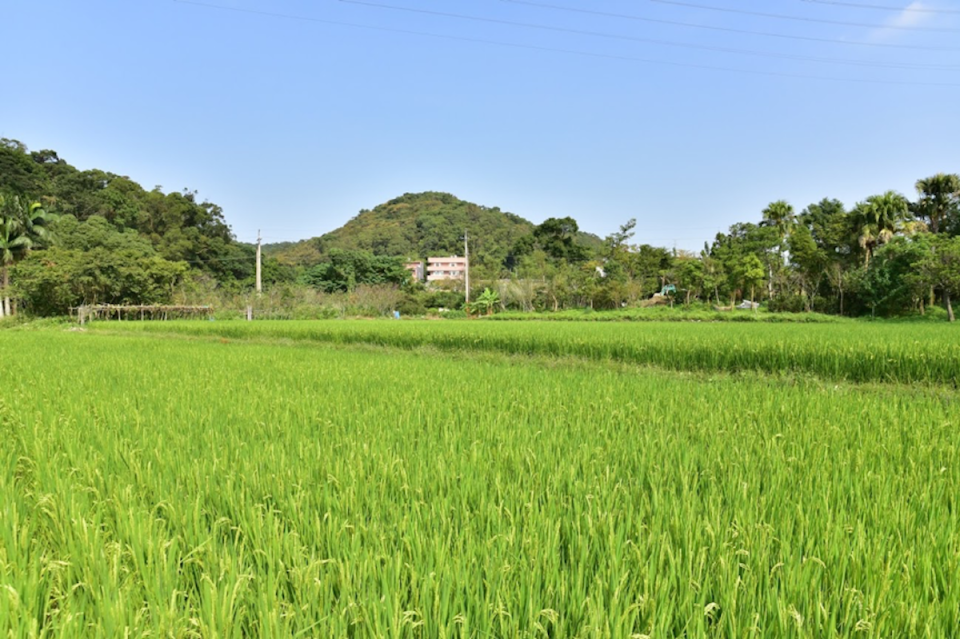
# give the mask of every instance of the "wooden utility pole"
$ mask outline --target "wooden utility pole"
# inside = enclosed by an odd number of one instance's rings
[[[469,268],[469,257],[468,234],[467,230],[465,230],[464,235],[465,263],[465,269],[464,273],[465,277],[465,301],[468,305],[470,301],[470,291]]]
[[[258,230],[256,257],[256,292],[259,297],[262,293],[262,276],[261,253],[261,237],[260,230]]]

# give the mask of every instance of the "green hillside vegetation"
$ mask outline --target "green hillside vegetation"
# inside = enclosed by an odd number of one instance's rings
[[[320,237],[307,240],[275,254],[279,261],[299,266],[312,266],[323,261],[330,250],[365,251],[377,256],[401,256],[408,259],[422,259],[431,256],[462,255],[464,251],[463,236],[465,230],[470,234],[473,263],[480,268],[498,270],[505,260],[513,244],[519,237],[529,234],[534,227],[531,223],[513,214],[467,202],[447,193],[427,192],[416,194],[406,194],[368,210],[364,210],[342,227]]]
[[[254,247],[236,242],[219,206],[207,201],[198,201],[195,191],[164,193],[160,186],[148,191],[128,177],[100,170],[80,170],[66,162],[54,150],[31,151],[19,141],[2,139],[0,143],[0,189],[4,221],[18,217],[14,209],[25,203],[38,204],[49,218],[50,236],[44,244],[36,244],[31,251],[24,251],[11,261],[12,279],[10,293],[20,301],[23,309],[35,314],[60,314],[81,303],[162,303],[171,301],[177,291],[184,292],[202,285],[239,290],[252,285],[254,273]]]
[[[311,267],[326,261],[331,250],[362,251],[381,257],[400,257],[413,260],[422,260],[432,256],[462,255],[464,251],[463,235],[465,230],[469,233],[472,267],[496,277],[510,260],[515,244],[522,238],[531,236],[536,228],[532,223],[514,214],[462,200],[448,193],[436,192],[406,193],[370,210],[363,210],[342,227],[324,235],[297,243],[285,243],[265,246],[264,253],[292,266]],[[599,237],[585,233],[576,233],[576,242],[589,252],[603,244]]]
[[[631,218],[604,239],[582,232],[573,217],[551,217],[536,225],[514,214],[462,200],[442,192],[409,193],[359,214],[342,227],[314,239],[266,246],[263,267],[264,295],[254,296],[255,247],[235,241],[221,208],[189,191],[166,193],[159,187],[149,191],[121,174],[74,168],[53,151],[30,151],[20,142],[3,139],[0,145],[0,247],[3,251],[2,314],[63,315],[74,305],[97,303],[207,304],[236,311],[252,304],[261,317],[301,318],[379,314],[422,315],[434,309],[464,309],[463,282],[429,288],[412,282],[402,265],[407,260],[463,253],[463,232],[470,236],[472,312],[487,315],[499,312],[624,311],[657,305],[711,313],[761,305],[763,311],[881,317],[931,315],[954,319],[953,300],[960,295],[960,175],[940,173],[917,181],[914,199],[894,191],[868,196],[850,208],[830,197],[799,210],[783,200],[772,202],[751,221],[736,223],[697,252],[672,250],[643,243],[645,228]]]

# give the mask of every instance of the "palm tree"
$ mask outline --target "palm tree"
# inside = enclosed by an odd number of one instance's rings
[[[929,220],[930,231],[936,234],[940,231],[941,224],[960,207],[960,175],[940,173],[917,181],[916,188],[920,197],[914,208],[917,216]]]
[[[794,209],[789,203],[783,200],[779,200],[769,204],[762,212],[763,218],[762,226],[772,227],[776,230],[778,241],[778,252],[779,260],[778,273],[784,263],[784,245],[796,218]],[[773,268],[768,266],[768,281],[769,293],[772,298],[773,292]]]
[[[2,271],[2,301],[0,305],[0,317],[12,315],[12,307],[9,295],[9,269],[14,263],[27,255],[31,249],[43,242],[49,236],[48,224],[51,218],[38,202],[29,203],[18,196],[4,196],[0,193],[0,271]]]
[[[852,212],[854,227],[860,247],[865,250],[865,265],[868,266],[874,250],[879,245],[886,243],[900,230],[909,213],[909,204],[904,196],[894,191],[888,191],[883,194],[868,197],[865,202],[858,203]]]
[[[763,218],[763,225],[776,228],[779,239],[782,255],[782,250],[783,244],[795,220],[795,212],[792,206],[787,202],[783,200],[779,200],[769,204],[762,212]]]

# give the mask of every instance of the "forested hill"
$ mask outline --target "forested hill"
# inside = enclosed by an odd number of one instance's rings
[[[917,180],[915,200],[894,191],[871,195],[848,209],[842,202],[828,197],[797,212],[790,203],[778,199],[756,214],[755,221],[736,223],[697,254],[632,243],[636,222],[633,218],[603,240],[580,232],[576,219],[551,217],[536,226],[519,216],[439,192],[407,194],[358,214],[343,227],[313,239],[267,247],[261,279],[276,308],[286,309],[298,298],[314,313],[318,294],[362,293],[360,308],[380,314],[404,306],[406,314],[423,314],[427,308],[456,308],[466,298],[463,291],[425,291],[411,284],[403,260],[463,253],[463,232],[469,233],[473,294],[495,285],[502,309],[616,308],[641,304],[661,290],[687,304],[735,305],[741,301],[764,302],[770,310],[814,310],[845,315],[891,316],[921,313],[941,302],[949,318],[955,317],[951,301],[960,297],[960,174],[940,173]],[[236,242],[220,208],[188,191],[146,190],[128,177],[100,170],[79,170],[50,150],[31,151],[19,141],[0,140],[0,314],[63,315],[81,304],[206,304],[240,309],[253,299],[256,247]],[[324,309],[343,314],[345,307],[340,300]]]
[[[534,224],[514,214],[464,201],[448,193],[425,192],[414,194],[409,193],[368,210],[364,210],[342,227],[319,237],[297,243],[268,246],[265,253],[285,263],[298,266],[309,266],[321,262],[331,249],[361,250],[382,256],[402,256],[409,259],[422,259],[430,256],[463,255],[463,236],[465,229],[469,235],[472,262],[475,266],[495,271],[501,268],[517,240],[532,233]],[[577,241],[589,247],[600,244],[599,238],[581,233]]]
[[[149,191],[128,177],[97,169],[81,170],[74,167],[52,150],[31,151],[19,141],[0,138],[0,193],[42,203],[44,209],[68,225],[72,235],[83,234],[97,238],[96,247],[124,246],[135,253],[125,256],[128,263],[154,258],[188,265],[191,270],[207,273],[219,282],[242,284],[253,277],[253,248],[236,242],[219,206],[210,202],[197,200],[195,193],[189,191],[165,193],[158,187]],[[61,249],[70,246],[70,238],[62,238]],[[115,235],[130,239],[131,235],[138,240],[132,244]],[[67,235],[62,228],[59,236]]]

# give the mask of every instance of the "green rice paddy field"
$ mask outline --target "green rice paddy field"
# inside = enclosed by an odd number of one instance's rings
[[[340,322],[103,322],[86,331],[0,330],[0,637],[947,637],[960,635],[960,331],[952,326],[889,324],[786,325],[344,321]]]

